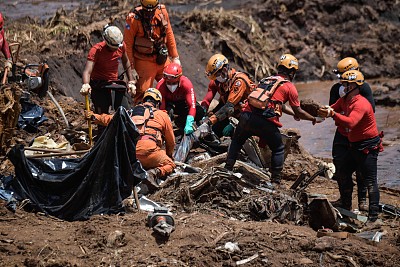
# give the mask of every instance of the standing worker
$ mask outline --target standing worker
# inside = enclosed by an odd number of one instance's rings
[[[379,152],[383,151],[382,141],[381,138],[384,134],[379,134],[372,106],[367,99],[360,94],[360,89],[364,82],[364,76],[360,71],[354,70],[349,70],[342,74],[341,82],[344,87],[345,98],[344,96],[331,106],[320,108],[318,112],[319,116],[324,117],[332,117],[336,124],[348,129],[348,139],[350,143],[350,149],[347,151],[339,170],[338,176],[341,186],[339,187],[342,206],[344,209],[351,210],[352,204],[352,196],[353,186],[352,175],[356,170],[360,171],[368,189],[369,203],[368,222],[374,222],[378,219],[380,194],[377,182],[377,161]]]
[[[276,80],[273,84],[277,83],[273,94],[270,95],[270,105],[265,111],[252,106],[248,101],[244,104],[243,111],[240,116],[238,125],[235,131],[229,148],[225,166],[225,169],[232,170],[237,158],[238,154],[246,140],[252,136],[257,136],[268,145],[272,152],[270,172],[271,172],[271,181],[275,184],[280,184],[281,180],[281,175],[284,163],[284,146],[279,128],[283,126],[279,120],[279,118],[285,110],[284,104],[288,102],[292,109],[295,117],[300,119],[312,121],[314,124],[318,122],[317,119],[302,109],[301,109],[297,90],[292,81],[298,69],[298,61],[293,55],[287,54],[283,54],[280,58],[277,68],[278,72],[276,76],[272,76],[267,78]]]
[[[162,110],[167,110],[170,117],[178,128],[187,135],[193,133],[194,129],[194,122],[199,123],[202,118],[204,117],[205,113],[202,107],[196,102],[196,95],[191,81],[187,77],[182,75],[182,67],[176,63],[171,63],[164,68],[163,77],[158,83],[156,87],[162,95],[162,102],[160,108]]]
[[[242,104],[255,86],[246,73],[237,71],[229,66],[228,60],[223,54],[214,54],[209,60],[206,67],[206,74],[210,82],[208,86],[208,90],[204,98],[201,103],[201,106],[206,110],[208,110],[212,100],[218,92],[220,96],[219,103],[213,110],[214,114],[207,119],[205,123],[212,125],[212,129],[218,137],[227,136],[232,136],[234,128],[230,123],[229,118],[230,116],[238,117],[242,108]]]
[[[141,163],[143,167],[147,172],[148,176],[147,185],[151,187],[150,190],[158,189],[158,184],[157,179],[164,177],[172,173],[176,166],[172,159],[175,143],[175,139],[173,131],[172,124],[168,115],[165,111],[159,110],[159,107],[162,101],[162,95],[156,88],[149,88],[144,95],[142,104],[137,105],[128,112],[138,129],[141,136],[136,146],[136,157]],[[108,125],[112,118],[112,115],[104,114],[94,114],[90,112],[85,116],[97,124]],[[163,148],[165,142],[165,150]]]
[[[124,39],[127,45],[127,53],[130,60],[138,75],[137,91],[134,100],[135,104],[141,101],[144,93],[146,89],[153,86],[154,80],[159,81],[163,76],[164,67],[170,63],[171,61],[181,65],[172,28],[170,22],[168,13],[165,6],[160,4],[158,0],[140,0],[141,5],[137,7],[129,13],[126,19],[126,25],[124,33]]]
[[[8,71],[11,71],[12,67],[12,59],[10,51],[8,42],[6,41],[4,27],[4,19],[2,14],[0,11],[0,49],[5,57],[6,60],[4,65],[4,69]]]
[[[83,84],[80,93],[85,96],[91,93],[91,97],[96,113],[100,114],[104,113],[108,114],[111,105],[115,111],[119,105],[129,109],[128,98],[126,94],[126,88],[119,91],[111,92],[111,89],[105,89],[106,86],[111,84],[112,81],[118,81],[118,67],[121,60],[128,77],[128,93],[135,94],[136,87],[132,72],[130,69],[130,62],[126,53],[126,46],[124,42],[122,33],[118,27],[106,25],[103,30],[103,35],[104,41],[95,44],[89,51],[85,68],[82,77]]]
[[[350,146],[347,136],[349,130],[338,124],[333,141],[332,148],[332,152],[333,162],[337,173],[339,173],[345,156]],[[358,195],[358,207],[360,211],[368,211],[367,196],[367,188],[366,188],[360,171],[356,171],[356,176]],[[337,76],[340,79],[344,72],[351,70],[359,70],[359,65],[356,59],[351,57],[346,57],[339,61],[337,65],[337,69],[333,71]],[[333,105],[339,99],[346,96],[343,85],[339,82],[332,86],[330,92],[329,105]],[[368,83],[364,82],[360,88],[360,95],[364,96],[372,106],[374,113],[375,111],[375,103],[371,89]],[[340,206],[343,206],[340,199],[333,204]],[[338,186],[341,187],[340,181],[335,174],[334,179],[338,181]]]

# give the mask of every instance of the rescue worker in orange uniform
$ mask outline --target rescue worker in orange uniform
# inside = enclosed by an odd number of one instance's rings
[[[4,66],[4,69],[8,69],[8,71],[11,71],[12,67],[12,59],[10,51],[8,42],[6,41],[4,29],[4,19],[2,14],[0,11],[0,49],[5,57],[6,59]]]
[[[255,86],[246,73],[237,71],[229,66],[228,58],[221,54],[214,54],[209,60],[206,67],[206,75],[210,81],[207,92],[200,105],[207,111],[211,102],[218,92],[220,96],[219,103],[213,111],[215,113],[207,119],[204,123],[211,125],[214,132],[218,137],[227,136],[232,136],[234,128],[230,123],[229,118],[231,116],[238,118],[241,110],[242,105]]]
[[[153,87],[154,80],[159,81],[163,76],[164,67],[170,63],[171,61],[181,65],[176,45],[175,39],[166,8],[164,5],[160,4],[158,0],[141,0],[141,5],[132,10],[128,15],[126,19],[126,24],[124,34],[124,40],[127,45],[127,53],[132,66],[136,71],[138,75],[137,90],[134,100],[135,104],[142,100],[144,92],[147,88]]]
[[[143,102],[137,105],[128,111],[133,121],[138,128],[141,136],[136,146],[136,156],[148,174],[148,179],[153,189],[158,187],[157,179],[164,177],[172,173],[176,166],[172,158],[175,145],[175,139],[171,121],[166,111],[158,110],[162,100],[162,95],[156,88],[150,88],[145,91],[143,98]],[[108,125],[112,118],[112,115],[104,114],[95,114],[89,111],[85,116],[97,124]]]
[[[372,106],[367,99],[360,94],[360,90],[364,82],[364,76],[360,71],[354,70],[349,70],[342,74],[341,78],[341,82],[344,87],[344,91],[345,95],[332,105],[318,109],[318,115],[322,117],[332,117],[335,122],[335,124],[347,130],[350,147],[347,151],[339,170],[338,177],[341,185],[339,189],[343,209],[351,210],[352,204],[352,196],[353,186],[352,175],[356,170],[360,171],[368,190],[369,204],[368,219],[367,224],[375,222],[378,219],[380,194],[377,182],[377,164],[379,152],[383,151],[382,140],[383,134],[378,132],[377,124]]]
[[[82,86],[80,92],[83,95],[91,94],[91,98],[95,108],[95,112],[99,114],[104,113],[109,113],[110,106],[116,110],[119,105],[129,109],[128,95],[126,97],[126,87],[121,91],[115,91],[114,104],[112,101],[112,91],[105,88],[108,85],[113,81],[118,80],[118,69],[119,63],[121,60],[125,70],[130,70],[130,63],[126,51],[126,46],[124,42],[122,33],[118,27],[106,25],[103,30],[103,35],[104,41],[95,44],[89,51],[84,71],[82,75]],[[134,95],[136,88],[134,79],[131,71],[127,71],[129,93]]]
[[[279,129],[282,125],[279,118],[285,110],[284,104],[288,102],[291,107],[294,117],[300,119],[312,121],[314,124],[321,121],[309,114],[301,108],[297,90],[292,81],[298,68],[298,61],[292,54],[285,54],[280,57],[278,65],[278,73],[275,77],[278,79],[284,79],[285,82],[278,86],[270,98],[272,106],[267,108],[265,111],[254,107],[247,101],[244,106],[239,119],[239,123],[234,133],[229,149],[225,166],[226,169],[233,170],[238,154],[246,140],[252,136],[259,136],[261,142],[266,143],[271,150],[271,165],[270,169],[271,175],[271,181],[275,184],[280,184],[281,180],[281,175],[284,163],[284,145],[282,140],[282,136]]]

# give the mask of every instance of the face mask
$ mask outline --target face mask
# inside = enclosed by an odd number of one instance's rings
[[[171,84],[173,85],[168,84],[166,85],[167,87],[172,93],[177,89],[178,85],[179,84]]]
[[[345,96],[346,95],[345,88],[342,84],[339,88],[339,95],[341,98]]]
[[[226,82],[227,78],[228,77],[221,78],[223,77],[220,76],[216,77],[216,79],[219,83],[223,83]]]

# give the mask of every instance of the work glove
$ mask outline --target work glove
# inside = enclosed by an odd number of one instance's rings
[[[181,63],[179,57],[176,57],[172,59],[172,62],[177,64],[181,65]]]
[[[199,126],[197,130],[199,133],[199,138],[202,138],[206,136],[211,133],[211,126],[207,121],[205,122],[204,122]]]
[[[85,96],[91,93],[91,88],[90,84],[86,83],[82,85],[80,92],[81,95]]]
[[[12,68],[12,60],[11,59],[7,59],[5,62],[4,69],[8,69],[10,71]]]
[[[332,117],[335,115],[335,111],[330,106],[327,106],[319,108],[317,112],[319,117],[323,118]]]
[[[233,125],[230,123],[226,126],[225,126],[222,132],[223,136],[228,137],[228,136],[232,136],[234,129]]]
[[[85,119],[91,121],[95,121],[96,119],[96,118],[93,111],[91,111],[85,110],[84,113]]]
[[[188,135],[194,132],[193,124],[194,122],[194,117],[191,115],[187,115],[186,124],[184,129],[184,133],[187,135]]]
[[[136,92],[136,81],[129,81],[128,84],[129,91],[132,97],[135,96]]]

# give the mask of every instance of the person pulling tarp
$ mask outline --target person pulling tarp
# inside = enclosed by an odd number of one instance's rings
[[[121,202],[132,194],[132,188],[147,178],[146,173],[136,157],[136,143],[140,137],[139,131],[130,118],[124,108],[120,107],[116,113],[103,134],[90,152],[81,158],[69,159],[56,158],[52,159],[26,159],[24,152],[24,147],[20,145],[14,146],[7,156],[15,167],[15,176],[8,188],[12,189],[17,200],[29,199],[34,209],[62,219],[70,221],[86,219],[95,214],[111,214],[125,211]]]
[[[136,155],[143,167],[147,172],[148,177],[145,183],[150,191],[157,189],[159,185],[157,180],[172,173],[176,166],[172,158],[172,154],[174,150],[175,140],[172,124],[167,112],[159,109],[162,99],[161,93],[156,88],[150,88],[145,91],[143,98],[143,103],[137,105],[128,111],[131,118],[139,130],[140,137],[137,144]],[[106,125],[112,120],[112,115],[104,114],[95,114],[92,112],[87,112],[86,119],[91,119],[95,124]],[[165,150],[163,148],[165,142]]]

